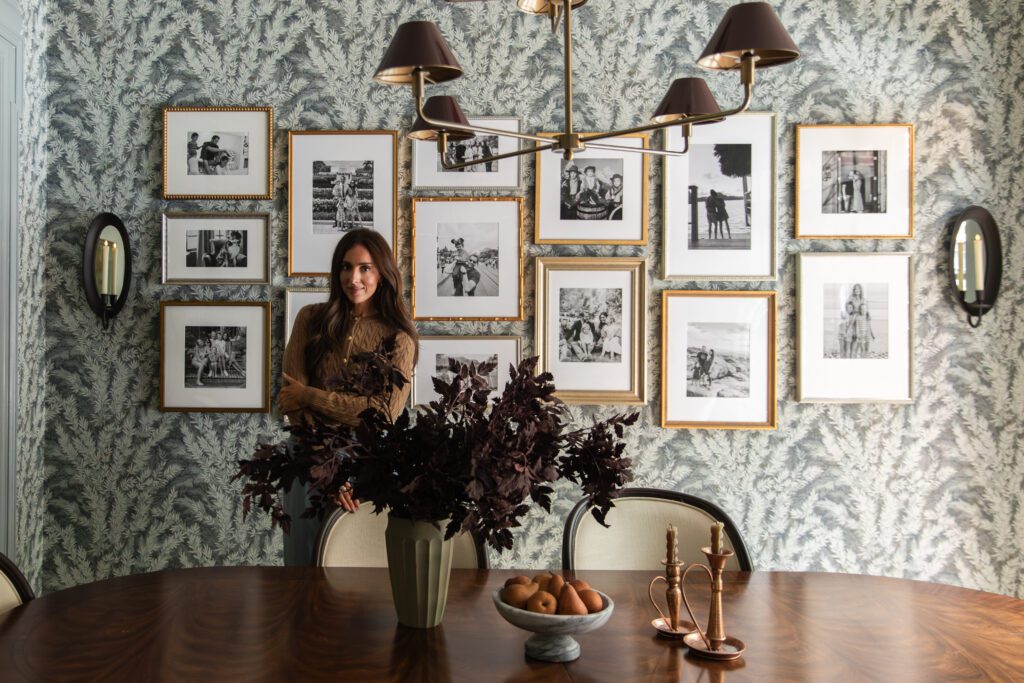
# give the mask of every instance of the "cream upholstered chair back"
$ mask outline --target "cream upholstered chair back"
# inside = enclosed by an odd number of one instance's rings
[[[33,599],[34,593],[24,576],[7,556],[0,553],[0,615]]]
[[[372,504],[362,504],[355,513],[349,513],[339,508],[328,517],[321,530],[317,544],[315,558],[317,566],[326,567],[387,567],[385,532],[387,525],[387,514],[375,515],[372,511]],[[452,568],[488,568],[488,563],[485,550],[470,533],[462,533],[454,537]]]
[[[679,560],[686,563],[707,561],[699,548],[710,545],[710,525],[719,521],[724,524],[725,537],[722,544],[735,553],[726,566],[727,570],[751,570],[751,564],[743,541],[735,525],[725,512],[710,502],[687,494],[659,489],[636,488],[623,490],[604,519],[610,528],[602,527],[593,517],[585,500],[580,502],[570,514],[566,522],[563,539],[563,569],[568,570],[583,570],[618,569],[664,571],[660,562],[666,555],[666,529],[670,523],[677,527]]]

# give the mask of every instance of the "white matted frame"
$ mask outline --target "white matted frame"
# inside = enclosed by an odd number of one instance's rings
[[[267,413],[270,408],[270,302],[200,301],[196,302],[176,301],[163,301],[160,305],[160,410],[166,412],[234,412]],[[222,327],[244,327],[246,331],[245,359],[233,358],[244,370],[244,383],[242,387],[218,386],[216,381],[205,387],[189,387],[187,377],[191,371],[192,349],[187,348],[187,327],[217,328]]]
[[[776,293],[772,291],[690,291],[662,291],[662,308],[661,427],[666,428],[776,429]]]
[[[295,321],[302,308],[308,305],[328,302],[330,288],[316,287],[288,287],[285,293],[285,319],[284,342],[286,347]]]
[[[445,170],[441,168],[436,141],[425,141],[413,139],[411,143],[412,163],[412,190],[470,190],[515,191],[521,188],[521,156],[503,159],[492,163],[489,171],[481,165],[458,170]],[[497,148],[483,147],[487,142],[481,134],[470,140],[449,142],[449,150],[461,144],[471,147],[477,144],[481,156],[510,153],[518,150],[519,140],[511,137],[497,137]],[[519,133],[521,126],[520,120],[516,117],[482,116],[467,119],[471,125]],[[467,161],[472,158],[468,152],[461,161]],[[459,159],[453,156],[452,161],[458,163]]]
[[[536,262],[536,286],[535,351],[539,357],[538,372],[553,372],[557,396],[567,403],[582,404],[642,405],[647,402],[646,369],[646,261],[642,258],[568,257],[537,257]],[[618,345],[618,353],[607,359],[606,352],[610,345],[606,336]],[[609,316],[610,322],[601,324],[601,312]],[[594,339],[589,354],[586,340],[588,336]],[[619,330],[606,332],[607,326],[618,324]],[[599,348],[596,339],[603,340]]]
[[[393,130],[363,131],[330,131],[289,131],[288,140],[288,272],[289,276],[328,276],[334,248],[346,231],[346,226],[370,228],[380,233],[394,250],[397,242],[397,132]],[[317,188],[322,197],[315,193],[318,172],[316,162],[335,168],[329,162],[340,162],[346,166],[332,175],[335,181],[330,188]],[[355,178],[364,171],[352,172],[353,165],[372,161],[370,204],[365,203],[365,178]],[[353,223],[337,225],[340,206],[350,186],[353,194],[351,214]],[[363,209],[372,205],[372,216],[369,221]]]
[[[908,239],[914,237],[914,125],[902,123],[888,124],[797,124],[796,129],[795,203],[795,238],[890,239]],[[854,181],[854,171],[861,177]]]
[[[163,215],[162,264],[162,283],[167,284],[270,284],[270,213],[196,213],[168,212]],[[195,234],[204,231],[238,232],[241,242],[230,237],[212,252],[200,253],[200,244],[213,244]],[[222,265],[206,266],[204,258],[207,254],[212,262]],[[240,255],[244,255],[244,261],[239,260]]]
[[[776,114],[769,112],[742,113],[715,124],[694,126],[686,156],[666,157],[663,163],[663,280],[775,280],[777,276],[776,259]],[[722,192],[722,183],[728,184],[725,204],[730,225],[728,240],[708,240],[707,201],[709,188]],[[714,149],[716,145],[749,145],[750,153],[748,159],[750,175],[730,178],[722,171],[735,172],[724,158],[719,162]],[[682,150],[684,142],[679,126],[664,131],[664,149]],[[706,168],[694,168],[710,161],[716,164],[714,177],[719,183],[718,189],[702,172]],[[748,201],[750,226],[745,214]],[[737,235],[735,240],[730,236],[735,228]]]
[[[535,205],[535,244],[589,244],[640,245],[648,243],[648,155],[635,152],[614,151],[591,148],[577,153],[571,162],[564,162],[562,155],[550,150],[536,152]],[[593,202],[580,198],[580,193],[571,193],[577,199],[569,201],[575,208],[565,210],[587,218],[563,217],[563,204],[568,196],[563,188],[563,182],[568,183],[567,171],[572,164],[583,178],[588,166],[602,165],[601,171],[607,178],[601,178],[595,168],[595,174],[604,189]],[[609,164],[614,164],[621,168],[623,185],[618,209],[612,208],[607,187]],[[649,134],[637,133],[614,138],[614,145],[646,150],[649,143]],[[541,136],[554,137],[554,133],[540,133]],[[603,216],[622,216],[613,220]]]
[[[273,199],[273,107],[168,107],[163,109],[163,198],[167,200],[191,199]],[[213,142],[213,135],[218,135],[217,152],[204,153],[204,145]],[[192,133],[198,133],[194,148],[190,145]]]
[[[440,355],[461,357],[465,360],[478,361],[488,360],[492,356],[496,356],[498,365],[495,374],[495,387],[489,397],[500,396],[509,379],[508,370],[510,364],[518,366],[521,355],[521,339],[517,336],[421,336],[420,341],[419,359],[413,375],[411,397],[412,405],[423,405],[437,399],[439,395],[434,391],[432,379],[437,374],[437,362]]]
[[[914,392],[913,365],[913,255],[903,252],[890,253],[807,253],[798,255],[797,272],[798,314],[797,401],[804,402],[873,403],[912,403]],[[861,330],[850,316],[841,314],[855,299],[858,287],[866,313],[871,316]],[[846,339],[849,346],[855,346],[858,335],[872,343],[872,348],[861,352],[839,353],[836,340]],[[881,341],[884,337],[884,356]],[[854,303],[854,311],[861,307]]]
[[[413,197],[412,202],[411,240],[412,244],[412,317],[417,320],[461,320],[500,321],[523,320],[523,199],[516,197],[427,198]],[[487,255],[481,247],[497,249],[497,265],[487,263]],[[466,261],[476,256],[475,274],[467,274]],[[453,241],[453,235],[463,235],[463,252]],[[475,291],[469,296],[471,282]]]

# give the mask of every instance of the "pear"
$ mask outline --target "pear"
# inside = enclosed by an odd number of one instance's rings
[[[561,575],[556,574],[553,575],[548,584],[546,590],[554,596],[560,596],[562,588],[566,583]]]
[[[558,600],[557,614],[562,615],[584,615],[588,614],[588,609],[574,588],[571,584],[565,584],[561,590]]]

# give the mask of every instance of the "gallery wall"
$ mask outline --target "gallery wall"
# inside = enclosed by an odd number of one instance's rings
[[[778,279],[777,283],[661,282],[660,162],[651,164],[651,241],[646,247],[532,246],[533,163],[525,163],[528,319],[521,323],[422,324],[424,334],[519,334],[532,350],[532,257],[539,255],[645,256],[650,274],[648,349],[650,401],[628,439],[639,485],[671,488],[710,498],[728,510],[743,532],[756,568],[821,570],[905,576],[1024,596],[1023,428],[1019,418],[1024,392],[1021,243],[1012,232],[1022,219],[1020,146],[1024,143],[1021,85],[1020,2],[839,3],[828,0],[783,0],[775,6],[805,55],[798,63],[760,75],[753,109],[778,113]],[[274,308],[274,375],[279,371],[284,287],[322,282],[286,278],[286,131],[290,129],[382,129],[410,125],[409,91],[375,85],[369,78],[398,23],[415,18],[437,21],[467,72],[449,87],[470,114],[517,115],[529,129],[552,130],[561,125],[561,48],[544,21],[517,13],[512,2],[454,5],[433,1],[184,0],[130,4],[51,0],[45,20],[46,64],[32,62],[33,77],[47,83],[48,115],[32,123],[30,140],[47,140],[46,152],[32,147],[30,165],[46,164],[46,188],[25,188],[30,201],[45,189],[46,231],[31,228],[37,214],[25,209],[34,252],[23,257],[29,277],[45,263],[45,321],[38,320],[38,290],[26,287],[21,300],[35,312],[29,336],[45,322],[45,373],[31,354],[23,410],[29,435],[46,432],[41,464],[30,444],[22,455],[24,499],[41,500],[31,489],[45,464],[42,583],[46,591],[121,574],[182,566],[278,562],[281,542],[263,517],[242,521],[237,483],[228,482],[237,460],[276,432],[276,415],[172,414],[158,412],[158,301],[176,299],[271,300]],[[915,313],[916,399],[912,405],[802,405],[794,402],[795,252],[910,250],[916,256]],[[778,429],[771,431],[662,430],[658,426],[660,289],[778,289]],[[904,241],[792,240],[793,123],[895,121],[917,124],[916,238]],[[576,126],[596,130],[634,125],[648,117],[672,78],[699,74],[693,63],[729,3],[656,0],[616,3],[593,0],[577,15]],[[277,123],[275,162],[279,179],[274,202],[161,202],[161,107],[168,105],[273,105]],[[272,287],[168,287],[160,284],[160,215],[166,209],[273,210],[274,272]],[[947,222],[971,202],[987,206],[1005,228],[1004,297],[979,330],[970,330],[949,294],[943,257]],[[100,210],[121,215],[132,237],[135,277],[127,306],[109,331],[102,331],[81,294],[79,270],[84,229]],[[562,519],[575,501],[563,493],[552,515],[533,514],[497,566],[542,567],[558,565]],[[399,252],[409,268],[409,147],[400,145]],[[737,101],[736,75],[705,74],[721,104]],[[580,422],[616,407],[573,409]],[[39,534],[32,521],[21,524],[27,545]],[[45,393],[45,430],[33,427],[44,413],[35,402]]]

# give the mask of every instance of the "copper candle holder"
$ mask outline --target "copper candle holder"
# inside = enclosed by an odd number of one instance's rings
[[[681,590],[683,603],[691,619],[695,625],[695,631],[684,636],[683,641],[694,655],[710,659],[729,660],[739,658],[745,649],[744,643],[738,639],[726,635],[725,631],[722,604],[722,573],[727,562],[734,554],[731,550],[723,549],[716,553],[709,546],[701,548],[708,560],[708,564],[690,564],[682,574],[681,581]],[[701,629],[697,623],[685,593],[685,578],[690,571],[697,568],[703,569],[708,575],[711,583],[711,597],[708,623],[706,631]]]

